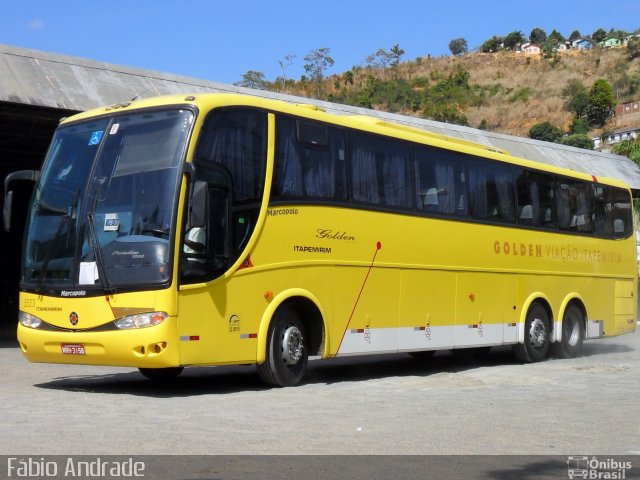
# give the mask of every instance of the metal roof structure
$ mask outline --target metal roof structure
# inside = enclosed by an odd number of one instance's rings
[[[0,102],[51,108],[67,111],[80,111],[104,105],[114,104],[133,99],[158,95],[209,92],[239,93],[277,99],[294,103],[306,103],[316,105],[331,113],[343,115],[350,114],[368,115],[389,121],[442,134],[509,151],[514,156],[567,168],[593,175],[617,178],[625,181],[635,190],[640,191],[640,166],[623,156],[588,150],[433,121],[272,92],[249,89],[233,85],[159,72],[104,63],[92,60],[8,46],[0,44]]]

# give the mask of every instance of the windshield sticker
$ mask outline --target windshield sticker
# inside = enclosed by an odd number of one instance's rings
[[[119,221],[117,213],[105,213],[104,228],[105,232],[113,231],[117,232],[119,229]]]
[[[103,131],[96,131],[92,133],[92,134],[88,144],[90,146],[98,145],[99,144],[103,134]]]
[[[117,123],[113,125],[110,130],[110,135],[114,135],[118,132],[119,126],[119,124]]]
[[[93,285],[99,278],[97,266],[96,262],[80,262],[79,284],[84,285]]]

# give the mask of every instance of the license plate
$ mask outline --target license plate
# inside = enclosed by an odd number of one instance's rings
[[[83,344],[61,344],[61,350],[62,354],[69,355],[85,355],[86,353],[85,348]]]

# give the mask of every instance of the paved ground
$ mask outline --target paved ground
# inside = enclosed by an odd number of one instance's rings
[[[311,362],[309,382],[296,388],[270,389],[261,386],[253,367],[216,367],[187,369],[172,385],[156,386],[131,369],[37,364],[29,364],[11,341],[0,347],[2,420],[0,424],[0,455],[85,454],[143,455],[148,454],[543,454],[563,455],[640,454],[640,332],[632,335],[585,343],[585,357],[524,365],[514,361],[508,348],[495,349],[485,357],[470,360],[441,352],[424,364],[402,354]]]

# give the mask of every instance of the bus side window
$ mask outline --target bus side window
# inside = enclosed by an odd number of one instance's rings
[[[519,172],[516,180],[518,211],[518,224],[523,225],[550,226],[555,226],[555,220],[553,198],[553,176],[531,171],[524,170]]]
[[[410,172],[410,151],[407,144],[396,140],[385,139],[381,137],[351,132],[349,137],[352,191],[353,198],[355,202],[407,209],[413,209],[413,184]]]
[[[559,225],[560,229],[588,233],[593,231],[592,224],[592,189],[589,183],[585,182],[577,181],[560,180],[557,191],[558,195],[558,201],[557,205]]]
[[[514,177],[514,169],[507,165],[495,165],[480,161],[475,161],[469,163],[469,176],[470,208],[472,217],[484,220],[506,223],[515,222]]]
[[[613,227],[611,198],[611,188],[600,185],[594,184],[592,185],[593,193],[593,202],[592,221],[594,226],[594,230],[598,235],[611,236],[613,232]]]
[[[333,201],[338,200],[346,200],[347,195],[344,135],[343,131],[326,125],[281,115],[277,119],[277,149],[272,190],[274,198],[322,198]]]
[[[465,197],[465,186],[464,161],[461,155],[455,153],[423,147],[416,147],[413,153],[416,176],[416,193],[417,207],[420,211],[454,215],[466,215],[467,209]]]
[[[631,199],[628,192],[625,190],[617,188],[611,188],[612,192],[612,206],[613,228],[613,234],[615,238],[625,238],[632,234],[633,228],[632,216]]]

